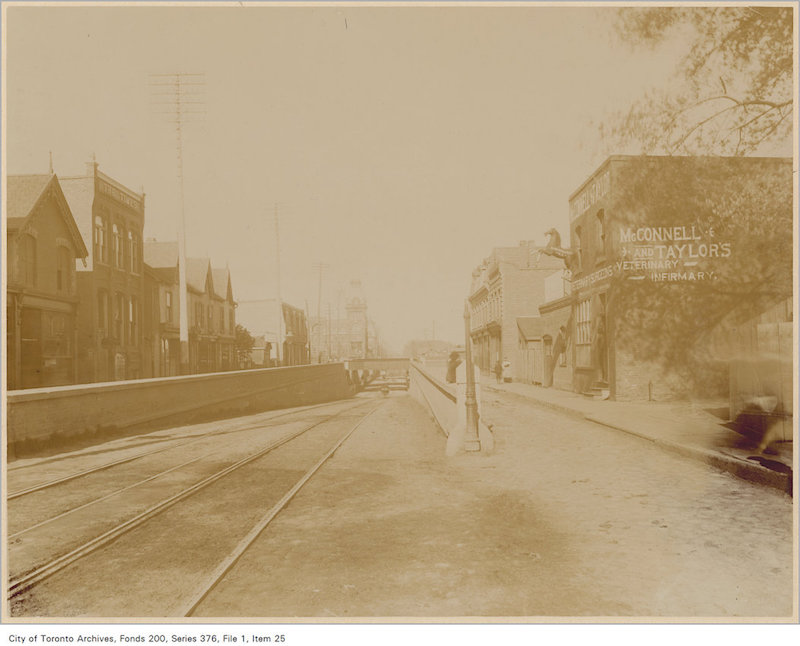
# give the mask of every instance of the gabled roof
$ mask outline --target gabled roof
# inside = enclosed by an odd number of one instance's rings
[[[516,321],[521,334],[526,341],[542,338],[544,328],[542,317],[525,317],[517,317]]]
[[[46,175],[8,175],[7,180],[7,193],[6,197],[7,211],[7,232],[11,233],[21,228],[40,202],[51,196],[59,206],[59,210],[75,245],[76,257],[85,259],[89,253],[84,242],[84,238],[76,222],[75,218],[58,179],[54,173]],[[91,229],[87,238],[91,240]]]
[[[84,240],[92,242],[92,215],[95,190],[93,177],[67,177],[59,180],[64,195],[68,203],[76,224]],[[90,247],[88,255],[92,256],[92,251]]]
[[[33,208],[47,185],[53,176],[49,175],[8,175],[7,182],[6,211],[10,230],[11,220],[25,220]]]
[[[233,296],[229,269],[227,267],[223,268],[212,268],[212,274],[216,295],[223,299],[227,300],[228,299],[233,300]]]
[[[177,267],[173,267],[155,268],[145,262],[144,265],[146,273],[154,277],[161,282],[167,284],[176,284],[178,281],[178,276]]]
[[[174,241],[163,242],[148,241],[144,243],[144,262],[154,269],[159,270],[176,270],[178,264],[178,244]],[[211,266],[208,258],[186,258],[186,276],[187,288],[199,293],[204,293],[207,289],[214,294],[214,279],[211,273]],[[178,275],[176,271],[175,276],[177,281]],[[169,276],[165,272],[163,276]]]
[[[211,274],[211,267],[209,258],[186,258],[186,277],[187,287],[201,293],[208,291],[210,294],[214,294],[213,278]]]
[[[167,242],[145,241],[143,246],[144,248],[144,262],[152,267],[157,269],[166,268],[173,268],[177,266],[178,260],[178,247],[177,242]]]

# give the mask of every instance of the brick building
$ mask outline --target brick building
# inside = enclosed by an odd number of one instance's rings
[[[75,272],[76,260],[85,261],[88,253],[56,174],[42,175],[11,175],[7,177],[7,325],[7,384],[9,390],[76,383],[78,377],[76,357],[78,294]]]
[[[556,337],[561,326],[566,327],[566,342],[562,347],[568,360],[568,371],[555,372],[555,386],[622,400],[662,400],[703,392],[709,395],[727,393],[729,352],[715,342],[731,312],[742,309],[750,317],[791,295],[792,221],[792,160],[779,158],[712,158],[611,156],[569,198],[570,246],[558,249],[571,275],[571,294],[548,302],[538,309],[545,320],[543,333]]]
[[[213,269],[208,258],[187,258],[186,266],[189,348],[189,371],[191,374],[232,370],[237,368],[235,349],[236,303],[234,299],[230,274],[227,268]],[[147,333],[153,347],[158,347],[158,366],[164,375],[176,374],[180,364],[180,343],[179,339],[180,301],[178,266],[178,247],[176,242],[147,241],[144,246],[145,262],[149,269],[148,287],[152,314],[148,325],[158,324],[158,332],[154,329]]]
[[[526,375],[524,356],[520,347],[517,317],[538,316],[538,306],[545,301],[545,279],[556,274],[560,275],[563,267],[560,261],[540,253],[541,247],[536,246],[532,241],[523,241],[516,247],[498,247],[473,271],[469,298],[471,334],[476,362],[483,372],[491,371],[498,360],[511,362],[513,379],[524,380]]]
[[[144,290],[144,277],[142,257],[142,236],[144,224],[145,195],[135,192],[98,170],[98,163],[88,162],[86,175],[60,179],[63,191],[88,250],[87,262],[77,264],[77,286],[80,303],[77,320],[77,342],[78,382],[83,383],[139,378],[143,376],[141,319]]]

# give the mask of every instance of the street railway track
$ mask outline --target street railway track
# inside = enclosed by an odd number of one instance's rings
[[[198,607],[224,578],[250,546],[255,542],[265,529],[308,481],[330,458],[335,452],[376,409],[382,405],[381,403],[375,406],[344,434],[328,452],[302,476],[292,488],[274,505],[270,509],[217,567],[212,574],[194,594],[178,615],[185,617],[190,617]]]
[[[269,421],[294,414],[299,414],[320,407],[342,404],[340,399],[336,401],[305,407],[301,410],[293,410],[275,415],[260,423],[224,431],[211,431],[199,435],[189,440],[168,446],[140,453],[96,466],[58,478],[9,493],[6,499],[11,500],[27,495],[95,473],[137,460],[177,448],[196,443],[211,437],[242,432],[272,426]],[[29,468],[35,468],[39,464],[21,466],[16,469]]]
[[[144,511],[84,543],[78,547],[35,568],[12,577],[8,584],[8,598],[13,599],[33,587],[72,564],[102,548],[166,510],[228,475],[264,456],[278,448],[305,434],[312,429],[333,420],[342,415],[364,407],[366,403],[360,403],[314,421],[300,429],[277,439],[261,449],[248,455],[232,464],[150,507]],[[326,455],[303,480],[286,495],[269,519],[273,518],[295,493],[371,413],[375,406],[355,424],[348,432]]]
[[[54,516],[8,535],[7,539],[11,541],[35,529],[56,521],[69,515],[153,481],[157,479],[210,456],[219,451],[219,446],[213,450],[154,474],[144,479],[115,490],[65,511]],[[26,493],[31,493],[58,484],[70,481],[82,475],[104,470],[136,459],[145,457],[171,449],[177,448],[214,437],[271,427],[281,424],[254,424],[239,428],[221,432],[205,433],[201,436],[188,442],[183,442],[161,449],[144,453],[125,459],[103,465],[95,469],[87,470],[78,474],[55,480],[45,486],[37,487],[13,497],[17,498]],[[321,404],[306,408],[301,411],[292,411],[296,414],[304,413],[320,406],[331,405],[329,404]],[[266,422],[292,414],[290,412],[270,417]]]

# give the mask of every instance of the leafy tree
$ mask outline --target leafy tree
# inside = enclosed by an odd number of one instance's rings
[[[238,358],[241,360],[247,358],[254,345],[255,339],[247,329],[240,324],[237,324],[235,328],[235,346]]]
[[[775,160],[708,157],[636,158],[621,171],[610,208],[615,214],[616,260],[623,260],[619,229],[643,227],[693,227],[700,239],[693,245],[716,243],[721,251],[713,257],[700,257],[691,268],[680,263],[675,270],[711,273],[713,278],[693,281],[653,281],[646,270],[644,280],[631,279],[631,272],[620,272],[614,277],[613,308],[624,315],[615,318],[617,347],[623,346],[640,359],[656,361],[683,376],[687,385],[698,386],[709,380],[708,366],[723,365],[735,352],[730,335],[733,326],[753,318],[776,303],[792,296],[793,222],[792,197],[792,164]]]
[[[740,6],[706,7],[628,7],[618,9],[617,31],[620,37],[634,48],[654,48],[663,44],[685,46],[685,52],[675,69],[673,83],[641,98],[626,112],[618,114],[601,130],[618,144],[639,144],[647,153],[744,155],[791,143],[793,96],[793,12],[791,7]]]

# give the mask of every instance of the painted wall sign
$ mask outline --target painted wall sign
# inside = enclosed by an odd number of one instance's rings
[[[609,278],[614,275],[614,269],[613,265],[610,265],[597,270],[586,276],[574,280],[572,283],[573,289],[582,289],[598,282]]]
[[[119,202],[142,212],[143,208],[141,201],[134,198],[122,191],[102,180],[98,178],[97,183],[101,192],[111,197]]]
[[[620,230],[619,235],[621,259],[614,264],[614,272],[635,280],[649,279],[658,282],[714,280],[715,273],[705,262],[702,269],[696,269],[700,260],[729,258],[732,253],[732,242],[718,240],[713,229],[704,231],[694,224],[681,226],[628,228]]]
[[[574,199],[570,201],[570,214],[573,219],[582,214],[602,197],[608,193],[610,189],[610,171],[607,170],[599,175],[580,192]]]

